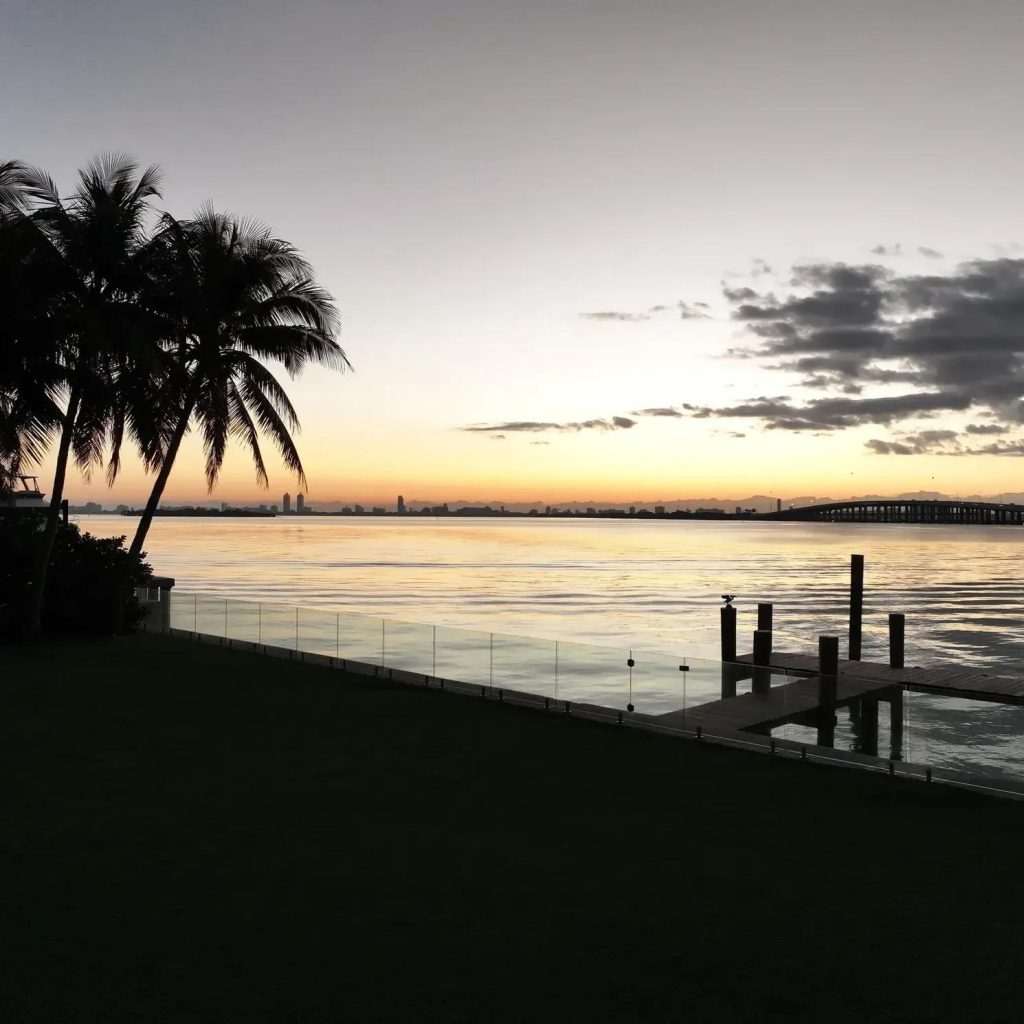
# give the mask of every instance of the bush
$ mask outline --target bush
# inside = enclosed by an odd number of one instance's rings
[[[50,634],[85,633],[109,634],[112,630],[112,615],[115,604],[115,592],[128,560],[124,537],[100,538],[82,532],[77,525],[60,523],[56,537],[46,585],[42,617],[43,631]],[[25,621],[34,560],[43,528],[43,517],[34,515],[18,514],[0,517],[0,634],[15,635]],[[150,566],[140,560],[131,573],[130,584],[124,595],[124,625],[130,629],[136,627],[145,613],[135,596],[134,587],[145,585],[152,575]]]

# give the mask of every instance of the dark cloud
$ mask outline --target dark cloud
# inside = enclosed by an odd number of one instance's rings
[[[928,258],[939,259],[943,258],[943,254],[937,250],[926,246],[919,246],[917,251],[923,256]]]
[[[889,245],[880,243],[870,249],[871,254],[886,256],[897,256],[902,254],[902,248],[900,243],[896,243]]]
[[[876,264],[818,263],[795,267],[784,290],[763,292],[747,287],[722,287],[735,319],[755,342],[747,347],[727,350],[727,357],[763,360],[767,370],[797,373],[804,386],[827,394],[807,402],[755,400],[721,408],[702,407],[700,415],[761,419],[768,428],[800,431],[845,429],[868,423],[894,425],[905,419],[975,409],[1000,425],[1024,423],[1024,259],[972,260],[945,274],[902,275]],[[881,385],[901,385],[903,394],[879,397],[864,390]],[[914,449],[906,439],[894,439],[871,446],[893,445]]]
[[[912,455],[929,453],[952,454],[961,454],[961,447],[957,444],[958,434],[955,430],[941,429],[919,431],[918,433],[904,435],[901,440],[891,441],[873,439],[866,442],[866,447],[877,454]]]
[[[505,440],[507,435],[502,434],[491,434],[490,437],[491,440]]]
[[[503,435],[507,433],[520,432],[530,433],[543,432],[567,432],[574,433],[586,430],[610,431],[633,428],[636,421],[628,417],[614,416],[609,418],[574,422],[513,421],[490,425],[472,425],[461,428],[465,432]]]
[[[637,322],[650,319],[647,313],[636,313],[617,311],[596,311],[594,312],[586,312],[578,314],[583,318],[591,320],[600,321]]]
[[[987,424],[970,424],[966,426],[966,433],[974,435],[1002,435],[1009,432],[1009,428],[1000,424],[992,423]]]

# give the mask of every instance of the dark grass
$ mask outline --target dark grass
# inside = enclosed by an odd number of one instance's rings
[[[163,1021],[1019,1021],[1023,1007],[1024,808],[942,788],[718,749],[166,638],[140,636],[111,642],[0,650],[2,757],[0,1017],[4,1022]]]

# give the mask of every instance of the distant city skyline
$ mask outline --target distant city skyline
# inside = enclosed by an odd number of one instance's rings
[[[256,0],[243,6],[116,0],[100,5],[12,0],[0,12],[0,90],[19,99],[0,110],[4,154],[44,167],[67,192],[77,169],[96,153],[121,149],[165,169],[164,208],[184,216],[209,198],[220,208],[259,218],[302,250],[339,303],[353,375],[313,371],[287,386],[304,428],[298,439],[312,497],[391,507],[396,494],[622,502],[721,494],[995,493],[1015,487],[1024,453],[1024,249],[1009,227],[1024,221],[1016,99],[1024,88],[1024,5],[996,0],[981,7],[916,0],[855,4],[838,0],[625,5],[608,0],[382,1],[370,4]],[[259,503],[300,485],[268,452],[269,493],[256,488],[251,462],[232,445],[216,491],[204,493],[202,438],[187,437],[166,493],[167,502]],[[114,489],[70,475],[75,502],[140,503],[150,484],[131,457]],[[53,459],[37,470],[46,490]],[[111,77],[138,87],[111,90]]]

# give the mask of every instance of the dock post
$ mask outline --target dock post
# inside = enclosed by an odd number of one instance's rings
[[[839,638],[835,636],[819,636],[818,712],[817,745],[830,747],[834,746],[834,737],[836,721],[835,709],[838,691],[839,651]]]
[[[761,631],[766,631],[771,632],[773,628],[773,605],[770,603],[759,603],[757,606],[757,629]]]
[[[736,608],[729,602],[720,609],[721,631],[721,698],[725,699],[736,696],[736,685],[741,671],[735,663],[737,658],[736,637]]]
[[[753,659],[754,667],[752,687],[752,693],[766,693],[770,689],[771,677],[770,669],[772,645],[772,634],[770,630],[757,629],[753,635]]]
[[[901,613],[889,613],[889,663],[891,668],[903,668],[905,653],[905,615]]]
[[[855,661],[861,660],[864,579],[864,555],[854,554],[851,558],[848,655],[850,660]]]
[[[721,629],[721,659],[723,663],[735,662],[737,657],[736,640],[736,609],[731,604],[727,604],[720,609]]]

